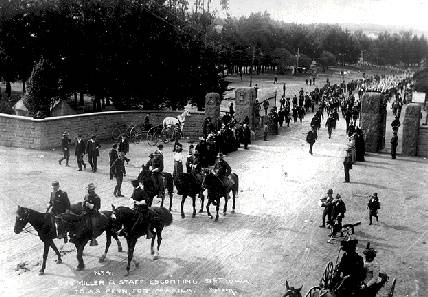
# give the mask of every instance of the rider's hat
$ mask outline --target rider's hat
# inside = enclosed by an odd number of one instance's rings
[[[189,146],[189,149],[194,148],[194,145],[193,144]]]
[[[52,184],[52,186],[59,186],[59,182],[57,181],[53,181]]]
[[[139,186],[140,182],[137,180],[133,180],[132,179],[131,184],[136,187]]]
[[[340,194],[336,194],[336,199],[340,199],[341,197],[341,195]]]
[[[333,194],[333,190],[331,189],[329,189],[327,193],[328,194]]]
[[[93,183],[89,183],[87,187],[88,190],[95,190],[96,187],[95,186]]]
[[[358,245],[358,240],[354,239],[350,240],[345,240],[341,241],[342,250],[347,251],[345,252],[351,251],[355,251],[356,249],[357,243]]]
[[[223,157],[223,154],[222,153],[218,153],[217,158]]]
[[[376,193],[374,193],[373,196],[374,198],[378,198],[378,194]]]
[[[366,257],[370,257],[372,258],[376,257],[376,255],[377,251],[374,249],[370,247],[370,242],[368,242],[366,248],[363,252],[363,253]]]
[[[159,144],[158,147],[159,149],[163,149],[163,144]]]

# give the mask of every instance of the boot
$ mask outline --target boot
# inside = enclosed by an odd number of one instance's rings
[[[147,232],[146,239],[152,239],[154,236],[150,229],[148,227]]]
[[[91,241],[90,246],[98,246],[98,243],[96,239],[94,238],[92,238]]]

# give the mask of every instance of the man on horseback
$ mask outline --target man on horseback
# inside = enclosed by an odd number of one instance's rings
[[[95,192],[95,186],[93,183],[89,183],[87,188],[88,194],[85,195],[83,205],[84,214],[87,226],[91,234],[92,239],[91,240],[90,246],[97,246],[98,244],[96,240],[96,232],[95,227],[97,226],[99,217],[99,210],[101,205],[101,201],[99,197]]]
[[[70,211],[70,202],[67,193],[59,189],[60,186],[58,181],[54,181],[53,183],[52,181],[52,190],[51,194],[50,199],[47,206],[47,213],[51,214],[52,227],[52,232],[56,237],[55,222],[55,216]],[[68,237],[64,237],[64,241],[66,242]]]
[[[229,189],[233,184],[233,182],[229,177],[231,173],[231,168],[229,164],[224,160],[223,155],[222,153],[218,153],[216,163],[214,167],[214,171],[222,183],[225,188],[225,190]]]
[[[163,163],[163,146],[161,143],[159,146],[158,144],[158,149],[152,154],[150,159],[148,163],[147,164],[149,167],[152,173],[152,177],[155,187],[155,189],[158,189],[158,198],[163,198],[165,190],[164,189],[164,185],[163,178],[162,174],[164,166]]]
[[[360,292],[361,284],[364,278],[364,262],[362,257],[356,252],[356,247],[359,240],[348,240],[341,242],[342,247],[341,249],[345,252],[336,268],[336,270],[333,279],[336,280],[336,285],[343,281],[342,286],[340,286],[336,293],[337,297],[344,297],[359,296],[358,293]],[[343,280],[346,276],[347,278]]]

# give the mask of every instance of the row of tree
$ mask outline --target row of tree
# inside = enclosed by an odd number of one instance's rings
[[[257,74],[271,68],[283,73],[288,66],[297,64],[297,52],[300,66],[308,67],[313,58],[325,67],[339,63],[356,63],[363,52],[365,61],[380,65],[415,64],[427,56],[428,48],[425,38],[413,35],[409,32],[393,34],[384,33],[374,40],[359,32],[350,32],[342,29],[337,25],[298,25],[275,21],[266,13],[255,13],[248,17],[219,19],[210,11],[212,0],[102,0],[10,0],[0,2],[0,76],[7,82],[30,80],[27,105],[33,113],[40,110],[48,114],[54,98],[65,98],[78,93],[92,94],[96,101],[111,99],[117,108],[129,108],[143,103],[146,108],[156,108],[165,103],[173,107],[182,106],[190,99],[202,108],[206,92],[223,93],[227,85],[222,75],[227,68],[231,72],[241,72],[243,68],[254,64]],[[228,0],[217,0],[226,9]]]

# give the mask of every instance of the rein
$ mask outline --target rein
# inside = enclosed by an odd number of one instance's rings
[[[34,228],[33,229],[35,228],[31,225],[30,225],[27,227],[23,228],[21,232],[29,233],[30,234],[34,236],[39,236],[31,232],[30,228]]]

